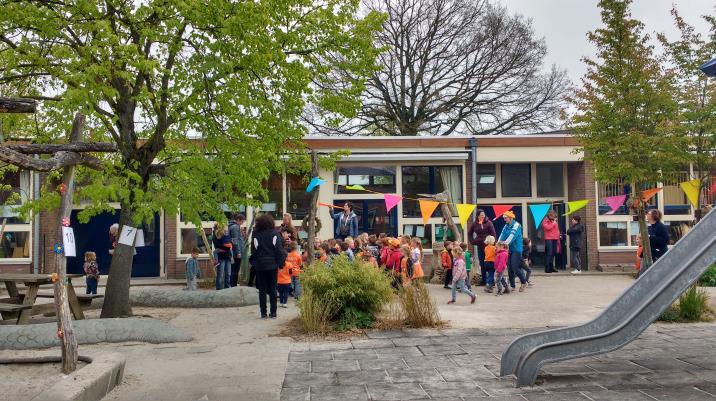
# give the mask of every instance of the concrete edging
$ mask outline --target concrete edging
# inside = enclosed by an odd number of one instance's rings
[[[123,355],[113,352],[97,354],[91,357],[92,362],[72,373],[62,380],[56,383],[31,400],[33,401],[99,401],[122,382],[125,364],[125,359]]]

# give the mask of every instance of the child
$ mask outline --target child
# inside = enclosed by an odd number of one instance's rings
[[[507,262],[508,258],[507,245],[503,242],[498,242],[496,248],[495,263],[495,281],[497,288],[496,296],[504,294],[509,294],[510,290],[506,280],[504,276],[505,271],[507,268]]]
[[[636,254],[635,267],[638,273],[640,271],[643,255],[643,248],[640,234],[636,234],[636,242],[638,245]]]
[[[301,271],[302,259],[298,251],[298,245],[296,241],[290,242],[289,248],[290,252],[288,254],[285,262],[288,266],[289,270],[289,274],[291,278],[291,285],[294,290],[294,299],[299,300],[301,293],[301,288],[298,276]],[[285,301],[284,306],[285,308]]]
[[[199,248],[195,247],[191,250],[191,255],[185,262],[185,272],[187,283],[185,290],[192,291],[197,290],[197,281],[200,276],[200,271],[198,263],[198,259],[200,252]]]
[[[355,242],[353,238],[349,236],[344,241],[345,246],[341,246],[343,252],[344,252],[347,257],[349,261],[353,261],[355,258],[354,250],[355,248]]]
[[[465,286],[465,280],[468,278],[465,263],[464,253],[461,247],[457,246],[452,251],[454,258],[454,264],[452,269],[452,299],[447,304],[454,304],[456,301],[456,292],[458,288],[464,293],[471,297],[471,304],[474,304],[476,300],[476,295],[467,288]]]
[[[85,262],[83,266],[84,272],[86,276],[86,294],[97,294],[97,289],[99,276],[99,272],[98,265],[96,261],[96,256],[95,252],[85,252],[84,258]]]
[[[581,260],[580,255],[583,239],[583,227],[581,224],[581,217],[578,215],[573,215],[571,221],[571,227],[567,231],[570,241],[570,251],[573,269],[572,274],[581,274]]]
[[[422,268],[422,252],[423,254],[421,239],[416,237],[411,240],[411,244],[412,248],[410,252],[410,255],[413,266],[413,274],[411,278],[414,280],[416,279],[420,279],[424,277],[424,272]]]
[[[466,269],[467,273],[466,286],[470,291],[471,289],[471,264],[472,266],[471,254],[469,251],[467,243],[461,243],[460,246],[463,251],[465,259]]]
[[[528,287],[532,287],[533,283],[530,281],[531,273],[532,272],[530,267],[531,263],[531,252],[532,244],[530,238],[524,238],[523,242],[522,261],[519,267],[525,271],[525,278]],[[522,290],[522,286],[520,290]]]
[[[372,266],[377,268],[378,264],[375,258],[370,250],[367,246],[364,246],[360,252],[359,255],[361,260],[371,265]]]
[[[413,263],[411,257],[411,248],[407,245],[401,245],[400,248],[401,256],[400,267],[400,271],[401,279],[403,286],[409,285],[413,274]]]
[[[291,287],[291,271],[294,267],[295,259],[289,261],[290,253],[285,260],[283,267],[278,270],[277,279],[277,285],[279,296],[279,306],[286,309],[289,294]],[[296,242],[292,242],[290,246],[292,247],[292,253],[296,253],[296,248],[292,245]],[[299,264],[300,267],[300,261]]]
[[[494,279],[495,269],[495,254],[496,250],[495,243],[495,236],[488,235],[485,239],[485,266],[487,275],[486,282],[486,286],[485,291],[489,293],[493,292],[494,285],[495,283]]]
[[[441,265],[443,269],[444,273],[444,288],[448,289],[452,288],[448,284],[452,282],[452,269],[454,262],[452,254],[453,244],[449,241],[444,241],[444,249],[441,253]]]
[[[397,290],[401,284],[400,278],[401,272],[401,261],[402,255],[400,249],[400,240],[392,238],[388,240],[389,247],[387,251],[387,256],[385,265],[385,269],[392,275],[393,279],[392,287]]]

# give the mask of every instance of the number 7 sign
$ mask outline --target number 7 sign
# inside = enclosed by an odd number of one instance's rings
[[[137,231],[137,228],[125,225],[122,229],[118,243],[130,246],[134,245],[135,238]]]

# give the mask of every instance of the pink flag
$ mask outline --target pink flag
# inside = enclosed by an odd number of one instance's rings
[[[391,209],[401,202],[402,198],[401,196],[392,194],[384,194],[384,198],[386,206],[386,212],[390,212]]]
[[[709,189],[710,194],[716,194],[716,179],[715,177],[713,184],[711,186],[710,191]]]
[[[610,211],[605,214],[614,214],[624,203],[626,199],[627,195],[618,195],[614,196],[606,197],[602,199],[611,209]]]

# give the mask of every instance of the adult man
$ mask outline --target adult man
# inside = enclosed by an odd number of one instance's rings
[[[358,234],[358,229],[357,216],[353,211],[352,204],[346,201],[343,207],[343,211],[335,214],[333,214],[333,218],[336,222],[335,229],[335,238],[343,240],[347,237],[351,237],[355,238]]]
[[[232,244],[232,249],[234,253],[234,262],[231,267],[231,275],[230,286],[235,288],[238,284],[238,280],[242,255],[246,244],[247,234],[245,227],[242,227],[246,219],[244,215],[239,213],[233,215],[233,220],[229,222],[228,229]]]
[[[516,286],[515,279],[515,275],[519,278],[521,285],[518,291],[522,292],[526,286],[527,282],[520,266],[522,256],[523,244],[522,230],[521,226],[515,219],[515,214],[511,211],[507,211],[503,213],[503,218],[506,223],[500,234],[499,241],[508,245],[509,252],[508,265],[509,282],[512,289],[514,290]]]

